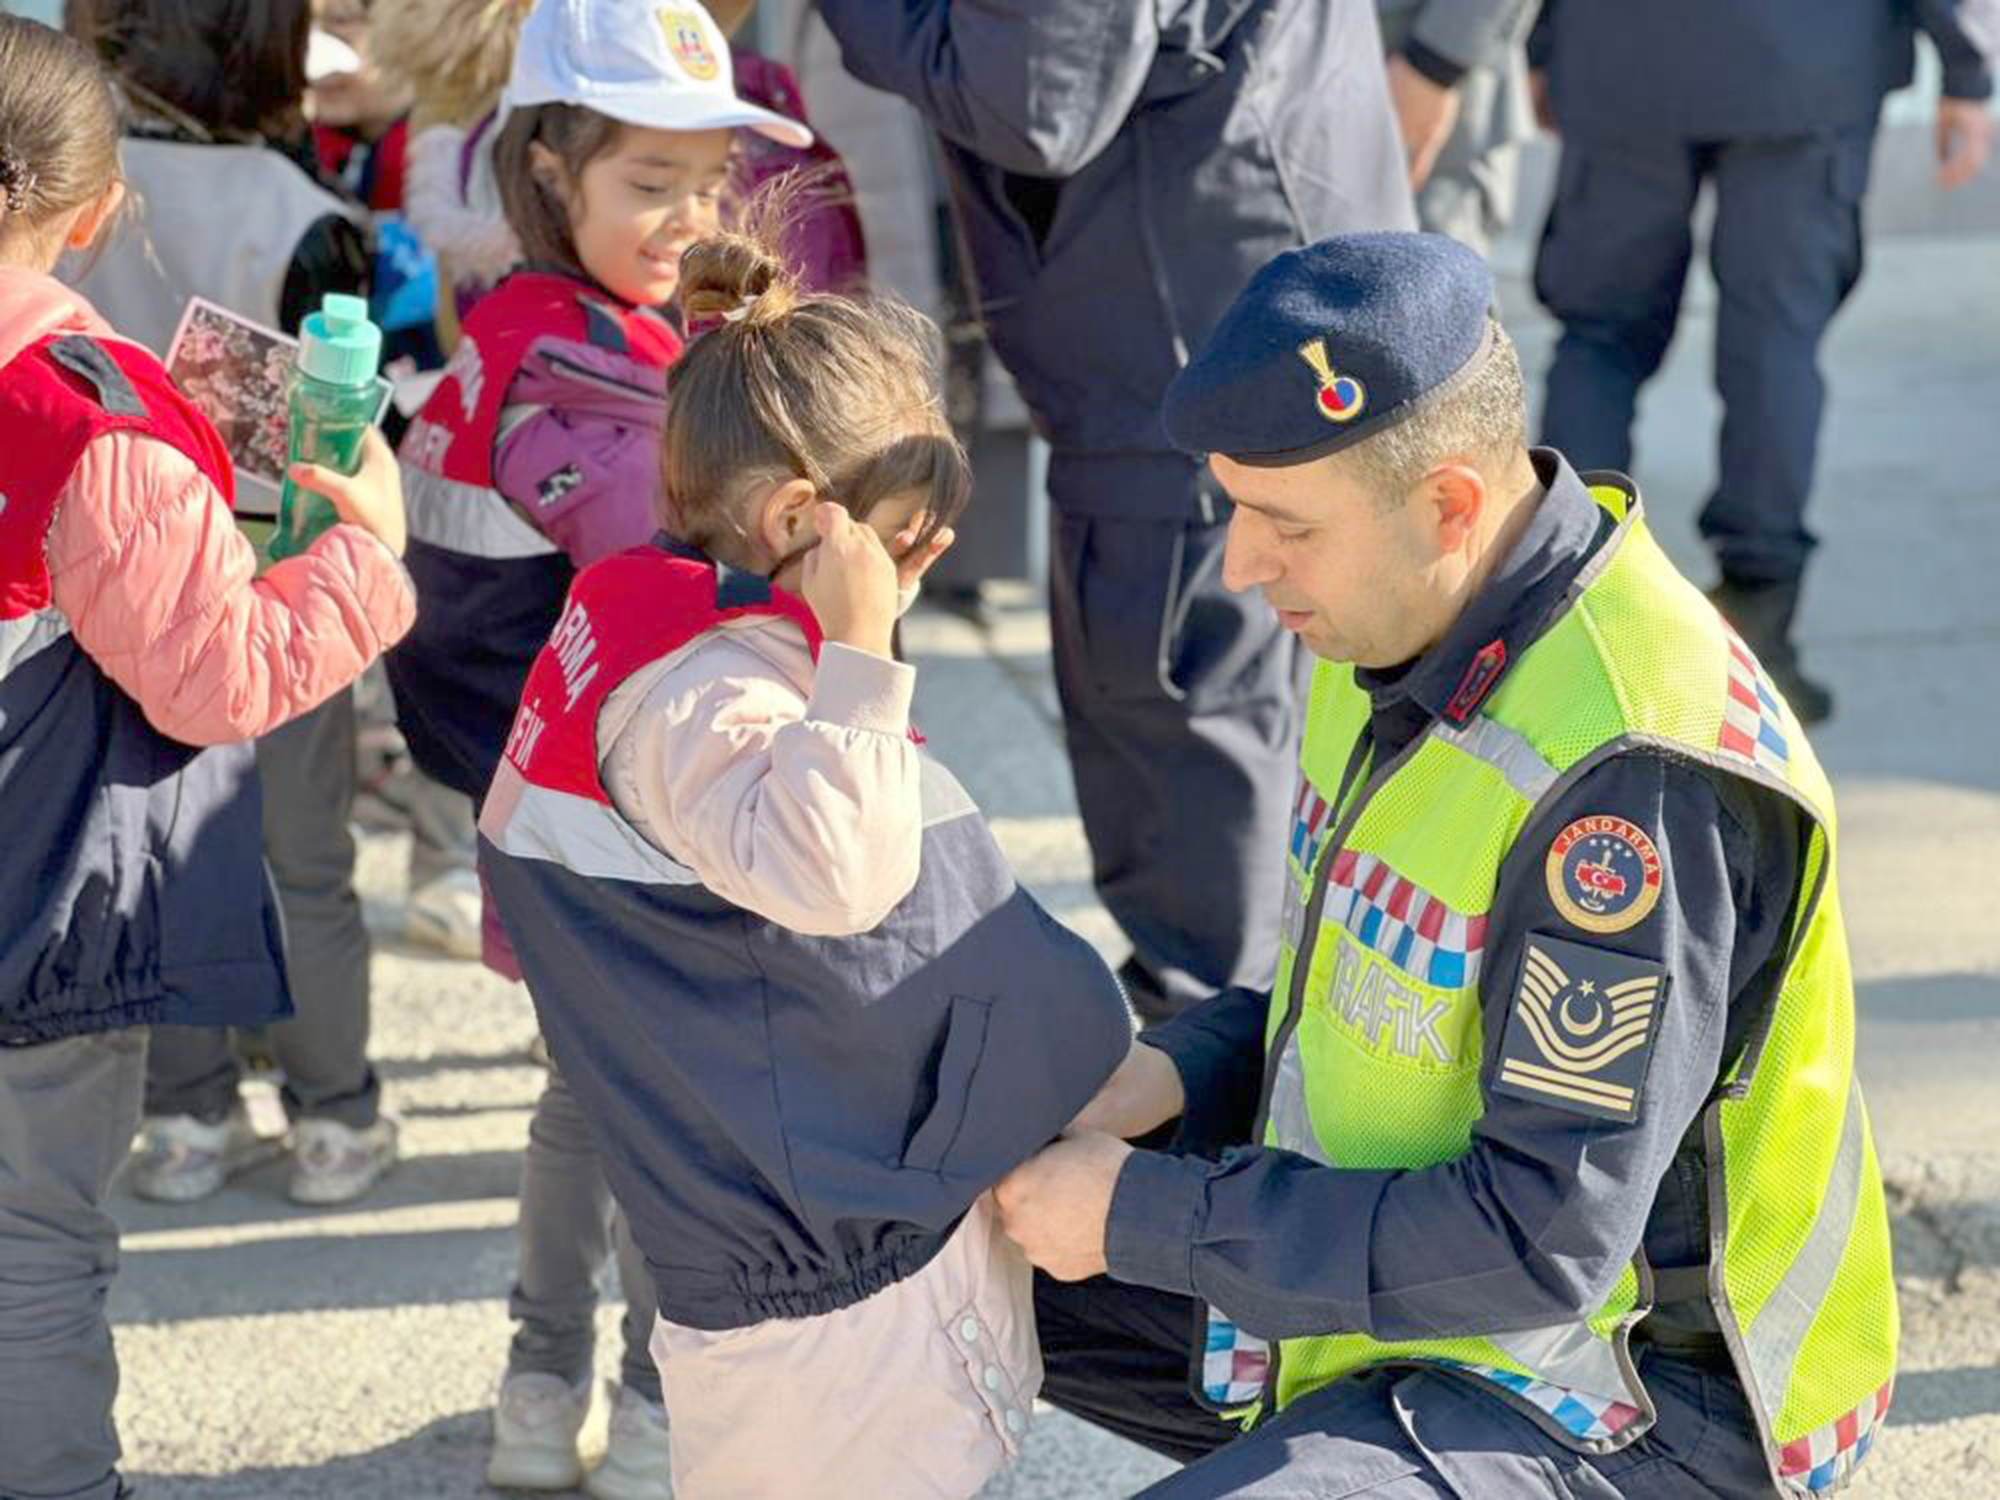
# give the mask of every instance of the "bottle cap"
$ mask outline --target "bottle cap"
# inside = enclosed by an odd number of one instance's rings
[[[304,319],[298,358],[299,369],[308,377],[332,385],[359,387],[374,381],[381,359],[382,333],[369,319],[367,302],[363,298],[331,292],[324,297],[321,310]]]

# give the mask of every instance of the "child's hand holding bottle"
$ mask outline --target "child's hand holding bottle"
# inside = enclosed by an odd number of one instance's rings
[[[399,559],[405,553],[407,529],[399,466],[394,451],[380,432],[370,428],[362,439],[361,463],[353,475],[343,475],[332,469],[304,463],[293,464],[287,474],[293,484],[328,500],[341,521],[359,526],[377,536]]]
[[[892,657],[891,640],[898,613],[899,570],[879,536],[868,526],[853,519],[840,505],[822,501],[816,508],[814,518],[819,540],[803,558],[800,593],[817,617],[826,640],[886,658]]]

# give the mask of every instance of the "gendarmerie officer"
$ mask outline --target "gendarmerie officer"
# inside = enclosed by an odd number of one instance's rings
[[[1477,256],[1436,235],[1343,237],[1280,257],[1253,282],[1168,396],[1168,430],[1209,463],[1236,503],[1223,573],[1231,587],[1260,590],[1318,658],[1297,784],[1276,987],[1221,995],[1146,1036],[1069,1135],[999,1186],[1007,1229],[1050,1276],[1039,1300],[1050,1399],[1191,1464],[1158,1495],[1628,1497],[1815,1495],[1836,1487],[1866,1455],[1889,1398],[1897,1322],[1883,1196],[1853,1069],[1853,992],[1833,875],[1831,792],[1795,717],[1755,659],[1653,541],[1629,480],[1577,474],[1557,451],[1525,448],[1522,378]],[[1135,1150],[1122,1141],[1177,1117],[1174,1151]],[[1203,1406],[1256,1414],[1245,1436]]]
[[[2000,44],[2000,5],[1988,0],[1686,0],[1672,5],[1546,0],[1529,45],[1563,149],[1558,185],[1534,272],[1537,294],[1563,328],[1548,379],[1543,439],[1583,465],[1628,468],[1636,394],[1659,367],[1674,333],[1692,249],[1690,219],[1700,186],[1712,184],[1716,208],[1708,255],[1718,285],[1714,382],[1724,404],[1717,481],[1699,523],[1721,569],[1715,603],[1743,634],[1808,724],[1831,712],[1832,694],[1800,671],[1791,631],[1813,538],[1805,522],[1825,391],[1817,357],[1822,334],[1856,283],[1864,261],[1860,209],[1884,95],[1910,82],[1917,28],[1933,40],[1944,65],[1938,119],[1940,182],[1955,187],[1981,169],[1990,137],[1993,49]]]

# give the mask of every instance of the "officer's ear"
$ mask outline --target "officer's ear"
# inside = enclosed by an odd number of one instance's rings
[[[1488,483],[1479,469],[1467,463],[1449,462],[1433,467],[1419,483],[1419,504],[1423,506],[1434,535],[1437,554],[1442,557],[1462,552],[1476,540],[1486,517],[1490,492]]]

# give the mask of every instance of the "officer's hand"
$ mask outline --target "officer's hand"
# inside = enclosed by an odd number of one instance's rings
[[[1030,1262],[1060,1281],[1078,1281],[1106,1272],[1105,1232],[1117,1179],[1133,1148],[1107,1133],[1088,1131],[1066,1136],[1014,1170],[994,1190],[1004,1231],[1020,1246]]]
[[[1181,1114],[1185,1107],[1184,1086],[1177,1068],[1165,1052],[1135,1040],[1117,1069],[1071,1123],[1070,1131],[1097,1131],[1128,1139],[1143,1135]]]
[[[1432,81],[1411,65],[1401,54],[1391,54],[1387,63],[1389,91],[1409,160],[1411,189],[1420,189],[1429,176],[1456,122],[1460,104],[1457,91]]]
[[[899,588],[906,593],[917,588],[930,569],[955,542],[955,531],[948,527],[942,529],[919,549],[916,542],[929,518],[927,512],[919,512],[897,535],[890,547],[891,555],[896,559]]]
[[[886,658],[892,656],[891,639],[897,616],[898,584],[897,567],[877,534],[838,505],[823,501],[816,506],[814,519],[819,541],[804,557],[799,591],[814,613],[826,639]]]
[[[311,464],[297,463],[290,467],[289,476],[296,485],[330,500],[341,521],[359,526],[375,535],[399,558],[405,553],[407,528],[399,466],[393,449],[378,431],[371,428],[364,435],[362,461],[355,475],[347,476]]]
[[[1544,130],[1552,134],[1558,133],[1557,121],[1550,98],[1547,72],[1545,68],[1537,68],[1530,71],[1528,78],[1529,95],[1533,114],[1538,125]]]
[[[1990,152],[1994,126],[1986,101],[1945,98],[1939,102],[1936,131],[1939,185],[1946,190],[1954,189],[1972,180],[1983,168]]]

